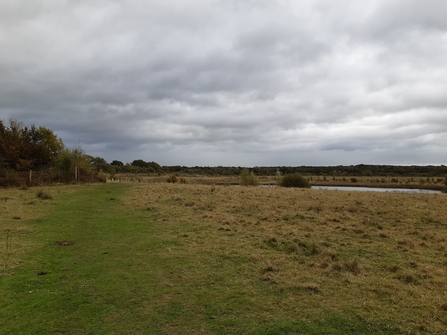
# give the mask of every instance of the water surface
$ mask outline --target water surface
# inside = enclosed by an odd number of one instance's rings
[[[359,187],[337,186],[311,186],[312,189],[327,190],[332,190],[351,191],[355,191],[378,192],[389,192],[408,193],[417,194],[426,193],[437,194],[442,192],[437,190],[421,189],[396,188],[388,188],[366,187]]]

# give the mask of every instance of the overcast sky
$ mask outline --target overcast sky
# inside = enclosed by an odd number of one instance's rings
[[[241,166],[388,164],[447,164],[447,1],[443,0],[305,0],[18,0],[1,0],[0,5],[0,119],[14,118],[27,125],[34,124],[52,129],[68,147],[81,146],[89,155],[127,162],[140,159],[166,165]]]

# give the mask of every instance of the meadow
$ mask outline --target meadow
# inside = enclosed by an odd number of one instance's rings
[[[446,189],[445,177],[406,177],[360,176],[332,176],[310,175],[303,176],[308,180],[311,185],[320,186],[348,186],[357,187],[388,188],[432,189],[441,191]],[[130,173],[121,173],[113,175],[112,181],[117,182],[137,182],[152,183],[165,182],[171,178],[176,178],[177,182],[189,184],[222,185],[238,185],[242,182],[240,176],[213,176],[191,175],[180,175],[172,174],[168,177],[165,175],[150,175],[143,173],[138,174]],[[279,179],[277,176],[255,176],[259,185],[264,185],[277,186]]]
[[[220,186],[188,183],[140,182],[60,186],[23,189],[0,189],[0,334],[443,334],[447,333],[447,194],[409,194],[274,188]]]

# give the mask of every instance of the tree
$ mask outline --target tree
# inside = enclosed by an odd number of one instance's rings
[[[99,172],[101,170],[107,172],[110,170],[110,166],[106,161],[106,160],[100,157],[90,157],[90,163],[91,167],[93,167],[95,171]]]
[[[123,162],[117,160],[113,160],[110,164],[114,166],[124,167],[122,166],[124,166]]]
[[[76,147],[71,149],[65,149],[59,154],[56,166],[60,171],[65,173],[66,177],[72,179],[69,176],[73,174],[75,180],[79,179],[80,173],[82,172],[86,173],[91,171],[92,167],[90,163],[91,156],[86,155],[84,151],[80,147]]]
[[[0,147],[1,167],[9,169],[19,170],[38,169],[52,165],[58,155],[64,148],[63,142],[50,130],[46,128],[33,125],[27,127],[17,120],[10,119],[7,127],[1,119],[0,122]]]
[[[36,137],[35,135],[34,142],[36,151],[33,153],[38,157],[35,157],[36,161],[42,166],[49,165],[53,163],[60,152],[64,149],[64,145],[61,139],[58,138],[52,131],[48,129],[43,127],[39,127],[36,132]]]
[[[258,185],[258,181],[256,177],[252,171],[251,173],[246,169],[242,169],[240,177],[242,186],[256,186]]]
[[[148,162],[147,165],[152,168],[155,172],[158,172],[162,170],[162,167],[157,163],[153,161],[152,162]]]
[[[131,165],[139,167],[146,168],[148,165],[144,160],[140,159],[136,160],[134,160],[131,164]]]

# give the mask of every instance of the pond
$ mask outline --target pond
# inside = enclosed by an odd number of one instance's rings
[[[351,191],[355,191],[378,192],[392,192],[405,193],[420,194],[425,193],[436,194],[443,193],[437,190],[421,189],[396,188],[390,188],[358,187],[336,186],[312,186],[311,189],[326,190],[332,190]]]

